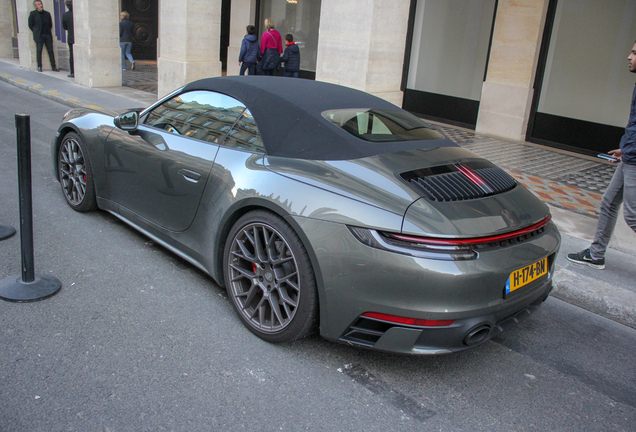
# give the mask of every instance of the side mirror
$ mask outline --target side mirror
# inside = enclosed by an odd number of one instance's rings
[[[121,114],[114,118],[114,123],[116,127],[124,131],[130,131],[128,132],[136,131],[138,127],[139,119],[139,113],[135,111],[132,111]]]

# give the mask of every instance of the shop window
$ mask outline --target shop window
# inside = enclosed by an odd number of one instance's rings
[[[431,118],[443,120],[469,127],[475,127],[486,69],[496,4],[496,0],[418,0],[416,4],[405,97],[404,108]]]
[[[594,154],[616,148],[626,126],[635,76],[629,72],[627,58],[633,46],[636,33],[636,2],[632,0],[618,0],[610,2],[600,2],[592,0],[553,0],[550,4],[554,12],[549,13],[547,28],[550,37],[544,68],[537,71],[540,87],[536,108],[532,115],[527,138],[531,141]]]
[[[272,18],[275,23],[276,29],[281,35],[284,43],[285,34],[290,33],[294,36],[294,40],[300,49],[302,70],[315,72],[316,68],[316,63],[320,18],[321,0],[261,0],[259,28],[261,33],[265,32],[264,23],[265,18]]]

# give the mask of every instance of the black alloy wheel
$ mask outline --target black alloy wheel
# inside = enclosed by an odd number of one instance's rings
[[[224,273],[227,290],[237,314],[246,326],[259,337],[270,342],[285,342],[301,338],[311,333],[317,325],[318,304],[315,279],[308,255],[298,236],[283,219],[271,213],[259,210],[248,213],[239,219],[230,231],[225,247],[224,260]]]
[[[86,212],[96,209],[96,201],[92,171],[89,159],[84,145],[79,137],[76,133],[70,132],[65,136],[61,145],[58,151],[58,177],[67,203],[75,210],[81,212]]]

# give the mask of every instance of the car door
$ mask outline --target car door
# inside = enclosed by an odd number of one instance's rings
[[[131,133],[116,129],[111,133],[104,147],[104,163],[110,199],[120,205],[120,212],[129,216],[138,217],[171,231],[184,231],[189,227],[195,216],[220,144],[245,109],[244,105],[231,97],[210,91],[193,91],[177,95],[158,105],[143,117],[137,130]]]

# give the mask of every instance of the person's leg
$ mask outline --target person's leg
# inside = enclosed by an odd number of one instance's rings
[[[247,67],[248,73],[248,75],[256,75],[256,63],[248,63],[248,69]]]
[[[273,69],[263,69],[263,75],[268,76],[272,76],[273,74]]]
[[[242,62],[240,68],[240,70],[239,75],[242,76],[246,73],[245,72],[248,68],[247,64],[244,62]]]
[[[46,46],[51,66],[52,70],[54,71],[58,71],[57,66],[56,68],[55,54],[54,56],[52,37],[51,35],[42,35],[43,39],[44,37],[44,42]]]
[[[298,78],[299,74],[299,73],[300,72],[296,71],[292,73],[292,77],[297,78]]]
[[[36,59],[39,72],[40,71],[42,70],[42,54],[44,43],[44,42],[41,36],[40,38],[36,43]]]
[[[68,44],[69,50],[69,59],[70,75],[74,76],[74,65],[73,48],[73,44],[71,43]]]
[[[124,70],[126,69],[125,56],[125,45],[127,44],[120,42],[121,58],[121,62],[122,70]]]
[[[292,73],[293,72],[290,72],[285,69],[283,73],[283,76],[286,77],[290,77]]]
[[[636,232],[636,165],[631,165],[623,164],[623,176],[624,180],[623,199],[623,209],[625,221],[630,228]]]
[[[602,198],[596,232],[594,240],[590,248],[590,254],[593,260],[603,259],[615,227],[620,206],[623,201],[624,180],[623,171],[623,163],[620,163],[617,168]]]
[[[132,43],[126,43],[126,56],[130,62],[133,70],[135,69],[135,66],[133,57],[131,53],[132,47]]]

